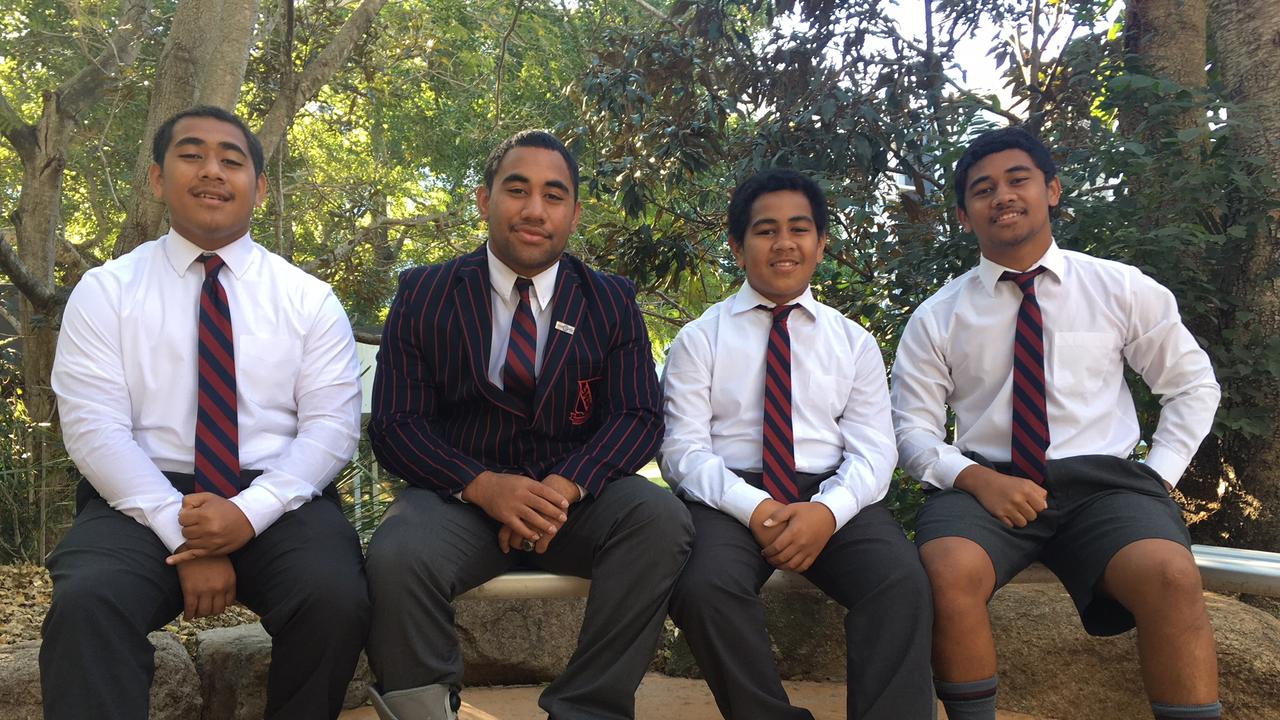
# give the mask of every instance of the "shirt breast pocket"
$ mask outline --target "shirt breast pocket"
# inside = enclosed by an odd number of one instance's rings
[[[1113,378],[1120,369],[1121,358],[1118,338],[1109,333],[1089,332],[1060,332],[1053,335],[1052,368],[1049,391],[1069,397],[1085,398],[1101,389],[1108,378]]]
[[[237,338],[235,363],[238,382],[238,394],[248,402],[263,407],[285,408],[296,409],[295,390],[301,363],[302,348],[300,342],[293,338],[276,336],[246,336]]]
[[[839,375],[823,373],[809,373],[804,384],[805,392],[803,396],[792,397],[793,415],[797,406],[804,402],[807,410],[817,413],[821,411],[821,416],[837,419],[841,417],[848,402],[853,380]]]

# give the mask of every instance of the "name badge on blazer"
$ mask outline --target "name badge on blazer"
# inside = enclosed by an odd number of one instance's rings
[[[573,335],[576,329],[575,327],[561,321],[556,321],[554,326],[557,331],[563,332],[569,335]]]

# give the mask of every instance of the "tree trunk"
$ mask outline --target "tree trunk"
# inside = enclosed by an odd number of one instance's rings
[[[1207,0],[1129,0],[1126,6],[1124,38],[1125,53],[1136,60],[1133,70],[1173,81],[1185,87],[1201,90],[1207,86],[1206,59]],[[1139,136],[1138,128],[1147,118],[1144,107],[1127,107],[1121,115],[1121,130],[1125,135]],[[1195,108],[1180,115],[1173,122],[1176,129],[1185,129],[1204,122],[1204,114]]]
[[[244,77],[259,7],[258,0],[183,0],[178,6],[157,67],[149,111],[133,173],[134,180],[125,223],[117,240],[114,255],[118,256],[157,236],[165,226],[165,207],[152,194],[146,179],[152,161],[151,140],[157,128],[172,115],[195,105],[212,105],[233,111]]]
[[[6,239],[0,238],[0,265],[20,290],[19,317],[23,341],[21,361],[27,413],[33,423],[56,428],[56,403],[49,381],[56,343],[62,297],[55,291],[54,276],[59,236],[62,181],[72,134],[85,110],[98,102],[107,88],[118,80],[122,70],[133,63],[138,51],[138,41],[148,28],[151,0],[134,0],[126,5],[104,52],[52,92],[45,93],[41,117],[35,125],[26,125],[6,100],[0,97],[0,129],[23,163],[23,184],[13,218],[17,247],[16,253]],[[32,482],[42,495],[39,505],[47,521],[40,523],[47,537],[41,539],[41,548],[52,547],[47,541],[57,536],[70,516],[68,485],[63,476],[46,472],[42,482]],[[43,435],[32,438],[34,457],[46,457]]]
[[[1280,70],[1280,4],[1272,0],[1213,0],[1213,33],[1219,70],[1230,99],[1239,105],[1239,115],[1249,120],[1247,134],[1239,141],[1246,152],[1264,157],[1273,176],[1280,177]],[[1246,398],[1264,412],[1269,426],[1260,437],[1233,437],[1225,444],[1227,491],[1222,510],[1210,519],[1216,535],[1234,546],[1280,551],[1280,380],[1273,376],[1251,376],[1224,387],[1226,398]],[[1270,205],[1273,210],[1245,246],[1238,283],[1234,289],[1240,304],[1235,313],[1246,320],[1235,324],[1249,332],[1249,345],[1261,356],[1280,333],[1280,209],[1280,191],[1273,190]]]

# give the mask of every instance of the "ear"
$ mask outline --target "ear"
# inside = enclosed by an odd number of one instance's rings
[[[745,252],[745,248],[743,244],[731,236],[729,236],[729,246],[736,260],[738,267],[745,269],[746,265]]]
[[[963,230],[967,232],[972,230],[967,213],[963,208],[957,207],[956,210],[958,220]]]
[[[257,175],[256,186],[256,194],[255,207],[261,208],[267,197],[268,181],[265,173]]]
[[[575,202],[575,206],[573,216],[568,233],[571,235],[576,231],[579,224],[581,211],[582,207],[580,202]]]
[[[148,180],[155,199],[162,199],[162,169],[160,165],[153,162],[150,167],[148,173]]]
[[[1060,204],[1060,198],[1062,190],[1060,179],[1056,176],[1047,183],[1047,190],[1049,205],[1050,209],[1056,207]]]
[[[480,215],[487,217],[490,197],[490,193],[488,188],[482,185],[476,188],[475,194],[477,207],[479,211]]]

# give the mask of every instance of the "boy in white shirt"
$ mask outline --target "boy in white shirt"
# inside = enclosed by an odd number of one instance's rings
[[[790,705],[772,656],[759,590],[775,568],[799,572],[851,612],[846,616],[848,717],[908,720],[930,717],[932,703],[928,665],[931,612],[927,582],[915,551],[883,504],[896,460],[884,364],[874,337],[813,297],[808,285],[826,245],[827,210],[824,194],[811,179],[793,171],[773,170],[755,176],[736,188],[729,206],[729,245],[748,278],[738,293],[712,307],[677,334],[664,369],[665,436],[660,454],[663,475],[688,505],[695,525],[694,549],[672,596],[670,614],[684,634],[726,719],[813,718],[809,711]]]
[[[957,163],[955,183],[960,222],[977,236],[982,258],[978,266],[949,283],[917,309],[904,332],[894,367],[893,412],[902,467],[925,486],[928,497],[918,519],[916,539],[933,587],[935,610],[933,665],[938,692],[952,720],[994,720],[997,661],[986,606],[991,594],[1033,561],[1041,561],[1060,577],[1073,599],[1088,633],[1112,636],[1136,626],[1144,679],[1156,719],[1205,720],[1219,718],[1214,641],[1181,510],[1168,496],[1210,428],[1220,394],[1208,358],[1181,322],[1173,294],[1134,267],[1060,249],[1053,240],[1050,215],[1062,191],[1050,153],[1040,140],[1020,127],[992,131],[976,139]],[[1161,398],[1162,410],[1144,463],[1127,460],[1141,436],[1124,372],[1127,362]],[[955,440],[947,443],[948,406],[955,415]]]

